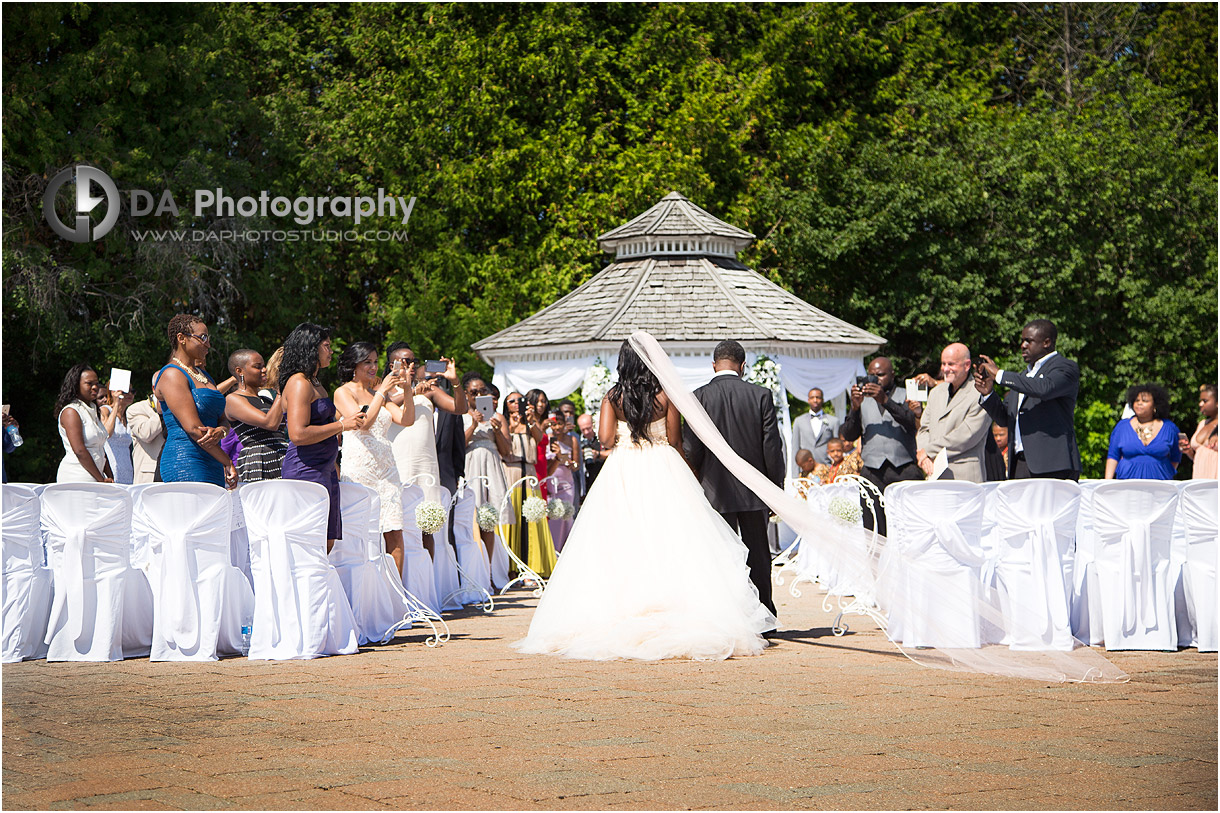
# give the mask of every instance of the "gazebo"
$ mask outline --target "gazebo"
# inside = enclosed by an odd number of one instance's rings
[[[494,367],[493,381],[502,393],[540,388],[552,399],[561,398],[578,389],[598,360],[614,370],[621,342],[635,330],[645,330],[657,337],[691,388],[706,384],[712,373],[711,353],[719,339],[734,338],[747,350],[747,366],[764,354],[779,365],[780,379],[785,390],[803,400],[811,387],[820,387],[842,416],[844,396],[856,375],[864,375],[863,358],[883,346],[885,339],[821,311],[738,262],[737,256],[756,236],[720,220],[673,191],[647,211],[597,238],[602,251],[614,254],[614,261],[572,292],[529,317],[471,345],[481,358]],[[786,399],[780,398],[785,441],[791,437]]]

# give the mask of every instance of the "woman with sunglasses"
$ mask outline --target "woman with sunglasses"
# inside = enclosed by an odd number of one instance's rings
[[[545,449],[548,440],[533,405],[517,391],[511,391],[505,401],[503,422],[500,430],[511,451],[504,457],[509,485],[513,485],[511,501],[515,524],[507,526],[505,540],[514,553],[543,578],[548,578],[555,567],[557,557],[546,517],[531,523],[525,523],[522,516],[522,505],[529,496],[542,496],[539,488],[515,482],[528,475],[542,480],[547,474],[544,468],[539,474],[538,463],[538,451],[540,445]]]
[[[171,319],[167,331],[171,346],[170,360],[154,377],[154,392],[160,404],[166,428],[166,440],[162,449],[159,467],[161,480],[165,482],[207,482],[232,488],[237,482],[237,472],[230,458],[220,449],[219,441],[230,431],[225,415],[226,400],[202,365],[210,348],[210,338],[206,325],[196,315],[178,314]]]
[[[424,365],[405,342],[395,342],[388,348],[385,375],[399,374],[404,385],[394,387],[389,396],[395,405],[405,405],[408,400],[414,400],[414,422],[408,426],[391,425],[388,432],[401,482],[405,485],[417,478],[427,500],[440,501],[441,476],[436,444],[436,411],[441,410],[456,414],[464,413],[467,409],[464,391],[460,388],[456,368],[452,359],[445,359],[448,368],[441,375],[454,385],[454,395],[450,396],[426,376]],[[423,544],[430,554],[435,550],[432,534],[423,534]]]

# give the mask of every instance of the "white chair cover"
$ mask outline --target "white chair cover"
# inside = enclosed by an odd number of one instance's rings
[[[153,549],[159,551],[152,566],[155,572],[153,640],[150,661],[215,661],[220,654],[241,654],[241,626],[253,618],[255,599],[247,578],[231,564],[230,543],[232,520],[232,495],[222,487],[207,483],[182,482],[150,484],[138,495],[139,512],[147,524]]]
[[[249,583],[253,585],[253,577],[250,565],[250,559],[249,544],[244,515],[241,505],[240,493],[241,485],[230,491],[232,506],[232,526],[230,536],[230,555],[232,565],[242,572]]]
[[[358,646],[356,622],[338,576],[327,560],[326,546],[330,496],[324,487],[307,481],[269,480],[241,486],[240,493],[250,544],[251,567],[254,578],[255,610],[249,657],[262,660],[308,659],[327,655],[356,653]]]
[[[131,552],[130,556],[132,567],[145,571],[151,583],[156,578],[156,574],[151,566],[152,560],[152,551],[150,547],[150,531],[142,511],[139,498],[143,491],[154,483],[126,485],[125,487],[133,502]]]
[[[897,543],[910,564],[885,576],[897,580],[894,604],[889,609],[889,636],[908,647],[978,648],[981,644],[980,618],[970,608],[983,595],[982,568],[986,560],[980,542],[984,494],[981,487],[973,483],[950,481],[906,482],[890,486],[885,493],[887,522],[890,544]],[[946,594],[969,597],[968,601],[954,603],[945,601]],[[894,567],[897,559],[892,557],[887,566]]]
[[[1186,545],[1183,575],[1185,604],[1194,633],[1195,644],[1201,652],[1217,652],[1218,635],[1217,626],[1217,538],[1220,533],[1220,518],[1218,514],[1218,480],[1193,480],[1185,483],[1180,490],[1178,513],[1180,517]]]
[[[134,656],[146,656],[150,651],[153,621],[152,592],[142,571],[130,568],[132,498],[123,486],[99,483],[68,483],[48,485],[41,494],[41,526],[46,535],[55,590],[46,635],[48,661],[111,661]]]
[[[867,589],[854,583],[838,571],[831,562],[826,561],[819,554],[819,548],[814,545],[800,545],[798,540],[796,567],[798,578],[808,578],[820,583],[830,595],[843,596],[854,596]],[[860,505],[860,491],[853,482],[837,482],[810,488],[804,501],[811,512],[830,519],[830,507],[836,499],[845,500],[855,506]]]
[[[1192,481],[1173,480],[1173,484],[1177,487],[1179,494],[1179,507],[1175,513],[1170,546],[1170,560],[1169,579],[1174,598],[1175,620],[1179,647],[1191,647],[1196,645],[1194,625],[1187,604],[1185,589],[1185,570],[1187,546],[1186,533],[1181,508],[1181,496],[1183,487]]]
[[[463,605],[460,599],[461,586],[457,566],[457,560],[453,545],[449,541],[449,524],[451,520],[451,505],[452,495],[446,487],[438,486],[439,501],[446,514],[445,524],[433,534],[433,575],[436,591],[442,610],[459,610]]]
[[[3,548],[3,600],[2,661],[6,663],[45,657],[47,649],[45,639],[52,598],[52,573],[44,564],[39,497],[32,487],[5,483],[3,490],[2,544]]]
[[[356,483],[340,482],[343,537],[335,541],[329,556],[351,605],[361,644],[381,642],[402,626],[404,619],[409,613],[408,601],[395,562],[385,551],[384,539],[379,526],[381,501],[376,491]]]
[[[1093,522],[1093,491],[1106,480],[1089,479],[1079,481],[1080,498],[1076,526],[1076,537],[1072,568],[1071,626],[1074,637],[1091,645],[1104,644],[1104,631],[1102,621],[1102,605],[1100,589],[1098,585],[1095,558],[1096,543]]]
[[[1101,597],[1105,647],[1109,650],[1135,649],[1176,650],[1178,643],[1173,598],[1173,585],[1170,579],[1170,547],[1178,495],[1177,487],[1171,482],[1155,480],[1107,481],[1095,488],[1093,499],[1094,554]]]
[[[416,523],[415,509],[426,497],[420,485],[409,484],[403,487],[402,495],[403,515],[403,539],[404,549],[402,581],[406,591],[439,616],[441,609],[433,573],[433,559],[422,545],[422,533]]]
[[[1071,651],[1076,645],[1071,633],[1070,616],[1073,548],[1080,497],[1080,488],[1072,481],[1044,479],[1026,479],[1002,482],[991,491],[989,513],[994,517],[996,550],[988,553],[988,564],[994,563],[995,584],[1004,616],[1010,620],[1007,644],[1014,649]],[[983,584],[993,583],[984,571]]]
[[[464,487],[459,490],[452,513],[457,562],[461,569],[460,577],[472,582],[476,589],[469,589],[471,585],[466,585],[462,597],[463,603],[479,603],[485,600],[484,594],[477,588],[481,588],[489,594],[491,590],[490,564],[484,544],[476,532],[476,495],[472,488]]]

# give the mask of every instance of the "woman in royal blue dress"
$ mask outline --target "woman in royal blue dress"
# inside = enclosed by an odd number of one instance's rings
[[[1105,479],[1149,479],[1172,480],[1181,459],[1178,428],[1169,418],[1169,400],[1166,391],[1157,385],[1144,384],[1131,387],[1127,394],[1127,401],[1135,414],[1130,419],[1120,420],[1112,432],[1105,472]]]
[[[172,350],[170,360],[154,377],[154,391],[160,403],[166,430],[166,438],[159,461],[160,479],[164,482],[204,482],[230,487],[237,483],[237,474],[231,460],[219,447],[219,441],[230,431],[224,416],[226,400],[202,365],[210,348],[210,338],[206,324],[195,315],[179,314],[171,319],[167,331]]]
[[[327,551],[342,534],[338,466],[339,437],[344,431],[362,428],[365,417],[364,413],[338,419],[333,401],[318,379],[320,370],[330,365],[333,355],[329,330],[313,323],[302,323],[296,327],[284,342],[279,378],[285,410],[289,442],[282,466],[281,479],[311,481],[326,487],[331,497],[327,536]]]

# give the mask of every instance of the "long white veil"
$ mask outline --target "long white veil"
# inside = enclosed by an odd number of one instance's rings
[[[826,520],[811,512],[806,504],[783,491],[733,451],[692,392],[688,390],[666,353],[650,334],[639,330],[630,336],[629,343],[659,380],[665,392],[684,417],[687,429],[694,432],[729,471],[796,531],[803,543],[816,546],[820,558],[877,604],[883,613],[892,611],[904,600],[899,580],[886,575],[920,567],[913,559],[904,556],[899,546],[888,546],[885,539],[859,527]],[[1076,639],[1073,650],[1015,650],[997,643],[973,648],[930,647],[908,648],[895,644],[910,659],[925,666],[1057,682],[1124,682],[1130,678],[1099,653]],[[967,614],[1000,631],[995,641],[1011,635],[1013,640],[1037,639],[1036,632],[1021,628],[1021,618],[1037,615],[1001,611],[998,596],[952,589],[950,584],[936,594],[937,617],[958,613]],[[923,613],[919,620],[924,630],[937,624],[917,600],[901,605],[904,618]],[[938,639],[956,640],[951,631]]]

